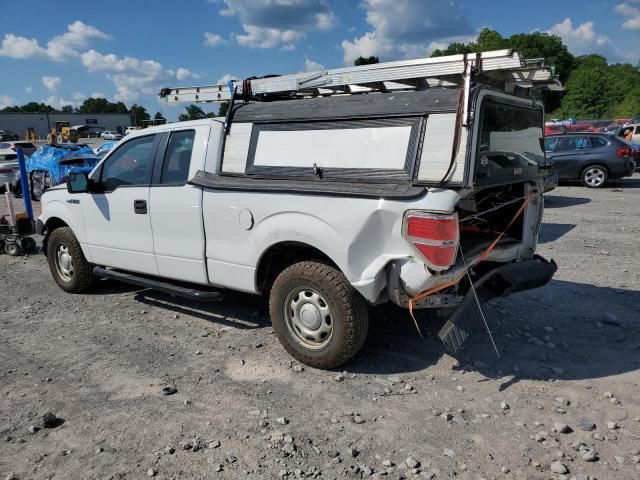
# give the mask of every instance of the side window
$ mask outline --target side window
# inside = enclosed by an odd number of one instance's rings
[[[180,131],[171,133],[164,157],[160,183],[163,184],[176,184],[183,185],[187,182],[195,134],[194,130]]]
[[[640,134],[640,126],[637,126],[635,129],[635,134]]]
[[[105,190],[110,191],[120,186],[127,185],[149,185],[151,182],[152,168],[155,151],[155,135],[144,136],[125,143],[112,154],[103,165],[101,176],[101,182]]]
[[[573,136],[567,136],[562,139],[559,150],[566,151],[577,150],[590,147],[587,137]]]
[[[590,139],[591,143],[594,148],[602,147],[607,145],[607,141],[600,137],[590,137]]]

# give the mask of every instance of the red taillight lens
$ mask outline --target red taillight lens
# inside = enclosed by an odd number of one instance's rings
[[[0,174],[11,174],[15,171],[12,169],[4,168],[0,168]]]
[[[616,153],[618,157],[624,157],[629,156],[631,155],[631,151],[630,148],[626,147],[623,147],[616,150]]]
[[[15,146],[11,146],[10,149],[15,152],[16,151],[16,147]]]
[[[405,217],[405,237],[416,249],[431,267],[436,270],[445,270],[455,263],[459,238],[459,224],[457,214],[446,215],[432,214],[421,212],[408,212]]]

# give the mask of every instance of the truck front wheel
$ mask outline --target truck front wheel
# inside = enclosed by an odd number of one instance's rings
[[[68,227],[62,227],[53,231],[50,235],[47,244],[47,257],[50,270],[54,279],[60,288],[69,293],[81,293],[90,289],[95,283],[97,279],[93,274],[92,269],[92,265],[87,261],[77,240],[72,230]]]
[[[269,301],[270,315],[274,330],[284,348],[297,360],[312,367],[327,369],[336,367],[346,362],[359,352],[366,339],[368,328],[368,316],[366,301],[351,285],[343,274],[333,267],[318,261],[306,261],[292,265],[281,272],[272,286]]]

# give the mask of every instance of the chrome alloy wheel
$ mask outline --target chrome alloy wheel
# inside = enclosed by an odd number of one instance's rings
[[[64,245],[58,245],[55,256],[55,263],[58,274],[61,279],[66,282],[70,282],[73,278],[74,268],[73,263],[73,259],[70,253],[68,248]]]
[[[287,295],[284,304],[284,314],[287,326],[293,337],[303,346],[310,349],[319,349],[328,344],[333,333],[333,314],[326,300],[312,288],[298,287],[291,290]]]
[[[600,167],[589,167],[584,174],[584,179],[588,186],[597,188],[603,185],[606,179],[606,172]]]

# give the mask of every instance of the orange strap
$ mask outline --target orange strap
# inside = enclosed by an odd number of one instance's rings
[[[471,267],[467,267],[461,274],[448,282],[423,292],[408,300],[408,309],[420,336],[423,337],[423,336],[413,313],[413,309],[415,302],[440,291],[457,284],[467,275]],[[517,211],[506,227],[488,247],[487,249],[482,252],[473,266],[474,266],[485,260],[494,249],[502,238],[522,213],[531,200],[532,194],[529,194],[524,200],[522,204]]]

